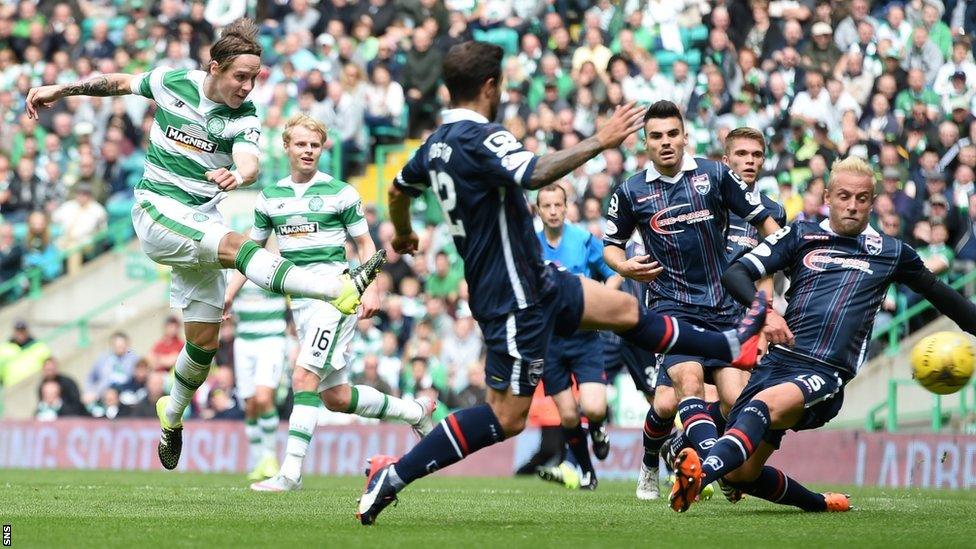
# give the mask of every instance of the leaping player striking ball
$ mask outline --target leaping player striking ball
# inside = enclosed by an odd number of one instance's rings
[[[27,115],[36,118],[38,108],[49,108],[55,101],[68,96],[112,96],[138,94],[157,103],[143,177],[136,186],[132,220],[143,251],[155,262],[172,267],[171,306],[182,310],[187,341],[176,362],[173,392],[156,403],[162,431],[157,453],[164,468],[175,469],[182,450],[182,416],[197,388],[205,381],[216,352],[226,284],[221,269],[234,267],[257,285],[274,292],[331,301],[344,314],[355,312],[362,294],[384,263],[382,251],[348,275],[324,277],[265,250],[245,236],[226,228],[216,207],[225,192],[253,183],[258,177],[260,124],[253,104],[247,99],[261,66],[262,47],[256,42],[257,26],[246,18],[228,25],[210,50],[211,59],[207,70],[175,70],[163,67],[141,74],[107,73],[79,83],[31,88],[26,99]]]
[[[431,187],[445,213],[457,249],[463,257],[473,313],[484,334],[487,349],[486,370],[489,403],[458,411],[448,417],[398,461],[388,456],[373,456],[356,516],[368,526],[407,484],[460,460],[478,450],[522,432],[534,389],[541,375],[551,334],[568,335],[578,330],[611,330],[650,352],[676,351],[701,353],[748,368],[754,367],[759,333],[766,318],[765,296],[761,292],[737,329],[721,332],[707,331],[681,320],[640,310],[634,296],[544,264],[524,189],[538,189],[565,175],[605,149],[616,147],[643,124],[644,109],[632,103],[621,106],[603,123],[596,134],[567,149],[537,157],[501,126],[492,122],[500,102],[502,48],[484,42],[466,42],[452,47],[445,58],[442,73],[454,108],[443,113],[442,125],[430,136],[396,178],[389,192],[389,211],[396,233],[392,245],[400,254],[417,252],[419,238],[413,231],[409,215],[411,199]]]

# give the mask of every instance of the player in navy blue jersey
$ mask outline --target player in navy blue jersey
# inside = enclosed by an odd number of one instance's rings
[[[609,265],[621,275],[649,283],[648,308],[658,313],[696,321],[713,330],[724,330],[736,323],[741,313],[720,283],[727,264],[726,250],[729,212],[733,212],[764,234],[770,234],[779,228],[771,201],[748,191],[746,183],[722,163],[685,155],[684,121],[675,103],[661,100],[650,106],[645,116],[645,143],[652,165],[626,180],[611,195],[604,255]],[[744,385],[742,373],[723,361],[706,358],[694,350],[688,353],[672,352],[660,357],[653,404],[648,412],[644,428],[644,454],[636,491],[638,499],[649,500],[659,498],[658,467],[660,448],[672,431],[675,414],[679,416],[687,439],[704,454],[714,442],[718,432],[704,401],[705,382],[715,383],[721,401],[730,407]],[[641,235],[649,255],[626,259],[623,246],[636,229]],[[660,264],[661,273],[645,277],[639,270],[653,258]],[[782,319],[771,313],[766,322],[781,331]]]
[[[732,409],[726,434],[718,439],[703,463],[693,447],[682,450],[674,462],[679,474],[671,495],[671,508],[682,513],[694,501],[701,484],[722,478],[747,494],[808,511],[847,511],[851,506],[845,494],[816,494],[765,463],[778,446],[787,429],[798,431],[818,428],[832,419],[842,406],[844,385],[854,377],[865,360],[874,319],[890,283],[901,283],[919,293],[966,331],[976,335],[976,306],[934,277],[909,245],[874,230],[868,223],[875,194],[874,171],[860,158],[850,157],[833,164],[825,196],[830,218],[820,223],[797,222],[778,231],[727,269],[722,281],[739,303],[747,303],[755,296],[754,280],[782,270],[791,278],[785,318],[795,337],[795,345],[772,345]]]
[[[745,192],[756,195],[755,183],[764,165],[766,144],[763,134],[754,128],[740,127],[729,132],[725,139],[725,148],[722,160],[746,185]],[[756,228],[734,213],[729,211],[729,223],[726,246],[726,259],[731,263],[759,244],[761,238]],[[725,429],[727,416],[734,402],[708,401],[705,407],[716,426],[716,433],[721,436]],[[723,378],[726,394],[737,397],[749,379],[749,373],[742,371],[728,371]],[[676,433],[673,439],[664,445],[665,464],[669,465],[673,458],[688,442],[682,433]],[[784,208],[778,203],[763,196],[760,198],[779,226],[786,226],[786,216]],[[741,500],[741,493],[720,481],[721,486],[726,498],[733,502]],[[772,297],[773,286],[771,277],[765,277],[757,284],[757,288],[763,289]],[[786,343],[790,344],[792,335],[787,328],[784,334]],[[760,339],[760,350],[765,353],[765,341]]]
[[[575,470],[562,464],[540,469],[539,474],[544,479],[564,483],[584,489],[595,490],[597,485],[597,476],[590,459],[586,433],[580,421],[580,408],[587,419],[589,432],[593,439],[593,453],[598,459],[605,460],[609,451],[609,437],[604,424],[607,403],[602,341],[598,332],[581,331],[567,337],[554,335],[549,345],[542,376],[546,396],[552,397],[559,412],[565,440],[582,473],[580,479],[565,479],[566,475],[575,475]],[[585,229],[565,222],[567,207],[567,193],[559,184],[551,184],[539,190],[535,201],[544,227],[537,234],[545,261],[573,274],[604,281],[610,287],[619,288],[622,278],[605,264],[602,243]],[[579,404],[572,390],[574,379],[579,393]]]
[[[702,349],[712,357],[750,368],[755,364],[758,334],[765,320],[765,299],[758,299],[738,327],[723,332],[704,330],[680,319],[640,311],[633,296],[544,264],[524,189],[539,189],[575,169],[605,149],[614,148],[641,126],[643,110],[632,103],[621,107],[603,121],[595,135],[559,152],[537,157],[500,125],[492,123],[500,101],[502,48],[483,42],[466,42],[452,47],[444,59],[442,74],[454,108],[443,113],[441,124],[400,172],[389,191],[389,212],[396,232],[391,245],[400,253],[414,253],[420,241],[411,228],[410,200],[431,186],[445,213],[456,248],[463,258],[473,315],[479,323],[486,342],[486,380],[489,387],[488,403],[453,413],[398,461],[388,456],[373,456],[357,514],[362,524],[371,524],[406,484],[456,462],[475,451],[523,431],[532,394],[542,374],[547,347],[552,334],[569,335],[578,330],[611,330],[651,351]]]

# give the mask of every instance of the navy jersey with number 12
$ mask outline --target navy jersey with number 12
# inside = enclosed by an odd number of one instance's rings
[[[479,321],[498,317],[536,304],[554,286],[542,259],[539,241],[534,232],[533,219],[523,188],[529,181],[537,160],[536,156],[499,124],[490,123],[481,114],[465,109],[455,109],[444,112],[441,126],[431,135],[397,176],[394,182],[398,189],[415,198],[428,188],[432,188],[448,219],[448,225],[458,251],[464,260],[465,278],[468,284],[472,314]]]

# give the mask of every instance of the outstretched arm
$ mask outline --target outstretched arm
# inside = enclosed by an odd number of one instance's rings
[[[641,128],[644,114],[646,109],[633,102],[617,107],[614,113],[594,135],[569,148],[539,157],[527,186],[530,189],[539,189],[555,181],[574,170],[604,150],[619,146],[627,136]]]
[[[120,73],[111,73],[94,77],[81,82],[70,84],[52,85],[36,87],[29,90],[26,100],[26,110],[29,117],[34,119],[38,117],[37,110],[48,108],[56,101],[64,97],[80,95],[89,96],[113,96],[126,95],[132,93],[131,86],[133,75]]]
[[[976,305],[970,301],[946,284],[938,280],[928,272],[931,286],[925,291],[921,293],[937,310],[952,319],[961,329],[976,336]]]
[[[398,189],[396,185],[390,185],[388,194],[390,219],[395,229],[395,235],[391,244],[396,252],[402,254],[412,254],[417,251],[419,244],[419,238],[413,230],[410,215],[410,207],[412,200],[410,196]]]

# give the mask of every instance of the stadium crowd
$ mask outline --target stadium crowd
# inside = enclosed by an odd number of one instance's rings
[[[374,145],[421,137],[435,125],[447,95],[439,75],[442,55],[454,44],[471,39],[492,41],[505,48],[503,101],[497,118],[534,153],[561,149],[591,135],[617,104],[674,100],[686,113],[691,152],[720,159],[725,135],[739,125],[760,128],[769,143],[759,187],[785,206],[789,219],[824,219],[823,188],[832,160],[849,153],[867,158],[877,171],[876,229],[914,244],[930,269],[949,279],[976,266],[976,78],[976,2],[957,1],[607,0],[368,0],[294,0],[290,2],[94,0],[75,3],[25,0],[0,6],[0,284],[30,265],[40,267],[48,280],[63,272],[63,251],[83,243],[113,219],[125,219],[141,172],[153,106],[140,97],[68,98],[32,121],[24,113],[24,96],[32,85],[75,81],[111,71],[138,72],[159,66],[206,68],[208,47],[223,26],[246,13],[260,23],[265,65],[250,96],[263,123],[261,186],[280,178],[288,169],[280,139],[285,119],[297,112],[308,113],[330,126],[344,179],[357,172],[371,157]],[[425,228],[421,256],[400,257],[391,249],[392,228],[371,204],[367,209],[373,239],[388,250],[390,262],[378,283],[388,294],[378,319],[359,322],[353,346],[356,380],[392,393],[413,394],[433,387],[446,405],[456,408],[484,398],[482,341],[467,308],[461,266],[436,202],[428,195],[415,213]],[[179,343],[141,361],[119,334],[78,395],[87,413],[114,415],[158,394]],[[563,179],[570,200],[568,218],[601,237],[612,187],[648,163],[636,134]],[[238,417],[228,351],[220,353],[216,370],[193,412],[203,417]],[[67,392],[52,360],[45,368],[40,415]],[[877,328],[919,297],[892,287]],[[164,338],[179,338],[169,321]],[[234,337],[229,324],[222,340]]]

